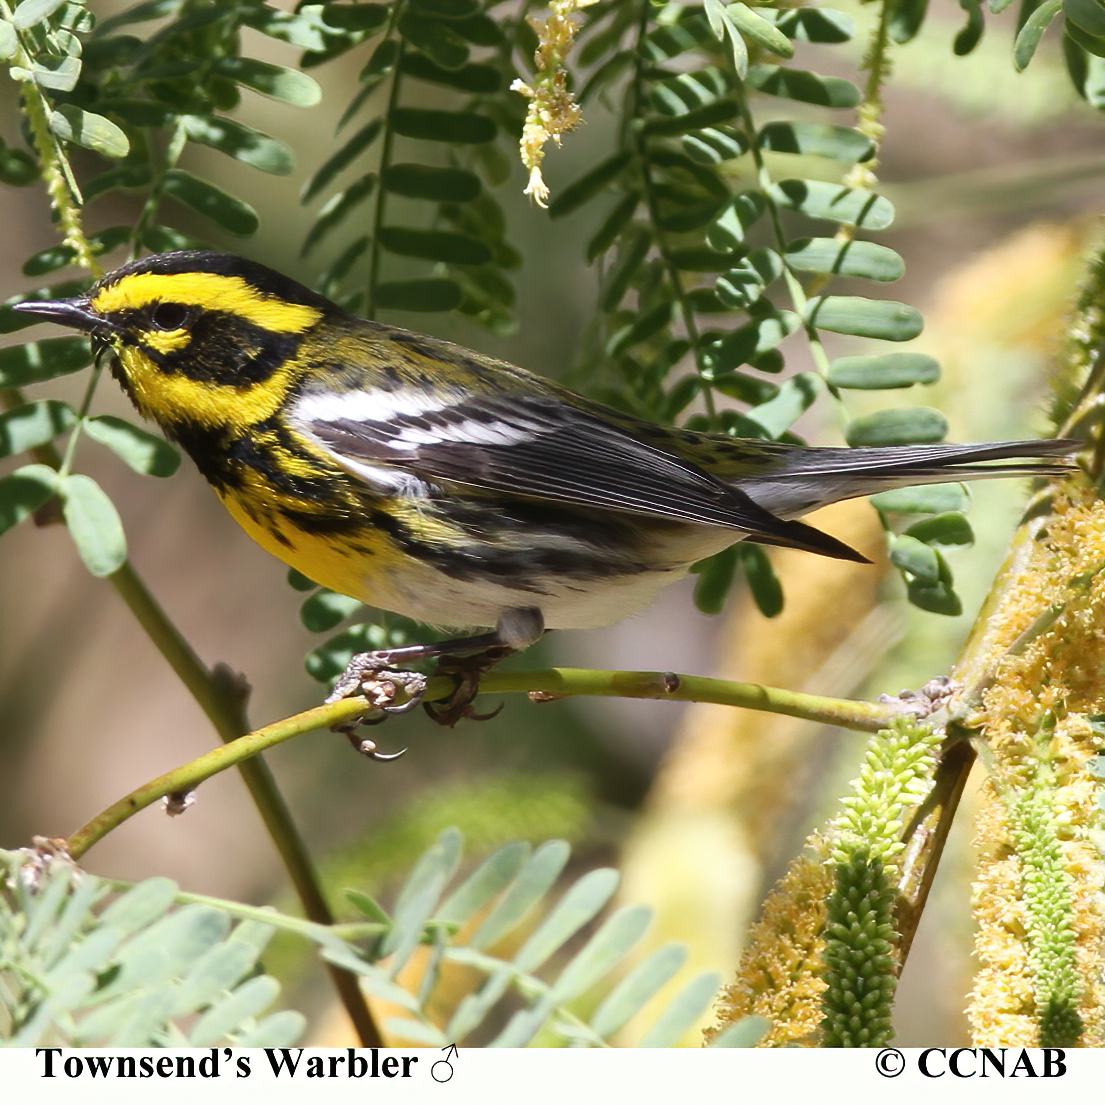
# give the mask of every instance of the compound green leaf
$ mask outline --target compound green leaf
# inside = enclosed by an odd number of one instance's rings
[[[436,908],[445,887],[455,871],[460,858],[461,846],[460,833],[455,829],[447,829],[439,838],[420,858],[397,897],[393,913],[393,926],[386,935],[381,946],[381,955],[390,956],[389,973],[393,979],[421,941],[424,927]]]
[[[563,1004],[585,993],[624,959],[643,936],[649,925],[652,915],[651,910],[643,906],[628,906],[620,909],[607,919],[581,950],[576,953],[553,985],[550,997],[555,1004]]]
[[[1096,58],[1105,57],[1105,39],[1091,35],[1069,21],[1065,21],[1063,29],[1064,41],[1069,40],[1086,52]],[[1085,89],[1087,74],[1083,74],[1080,90],[1082,94],[1086,94]]]
[[[484,918],[470,942],[473,948],[484,949],[494,944],[518,925],[545,894],[551,889],[567,862],[570,850],[566,842],[554,839],[539,845],[504,893]]]
[[[327,2],[322,5],[321,17],[326,24],[340,30],[368,32],[378,30],[386,24],[391,14],[390,5],[382,3],[364,3],[350,4]]]
[[[742,567],[753,598],[762,615],[769,618],[777,616],[784,609],[784,594],[771,562],[765,551],[761,546],[751,543],[743,543],[738,547]]]
[[[747,1048],[754,1047],[764,1039],[771,1027],[771,1023],[767,1018],[756,1015],[746,1015],[736,1022],[729,1025],[712,1038],[708,1046],[712,1048],[724,1047]]]
[[[619,880],[618,872],[611,868],[600,868],[591,871],[576,881],[526,940],[512,960],[516,968],[526,973],[534,973],[565,943],[594,918],[609,901],[616,890]]]
[[[1013,56],[1015,68],[1021,72],[1026,68],[1034,55],[1044,33],[1059,11],[1063,9],[1063,0],[1047,0],[1033,11],[1019,31],[1014,42]]]
[[[634,967],[615,987],[599,1006],[591,1020],[591,1026],[602,1038],[608,1038],[618,1031],[643,1008],[652,997],[675,975],[687,958],[686,947],[675,943],[666,943]]]
[[[304,256],[320,241],[339,225],[373,193],[378,182],[376,173],[367,173],[343,191],[332,196],[322,207],[316,220],[305,238],[301,252]]]
[[[38,276],[54,271],[76,261],[76,250],[69,244],[59,244],[36,253],[25,262],[22,269],[25,276]],[[110,227],[89,237],[88,242],[92,255],[97,257],[112,252],[130,241],[132,228],[125,226]]]
[[[654,115],[645,119],[643,126],[644,134],[654,137],[676,136],[726,123],[737,117],[740,108],[735,98],[726,98],[713,101],[694,109],[671,115]]]
[[[912,41],[922,26],[927,12],[928,0],[899,0],[892,10],[888,24],[889,35],[895,43],[902,44]]]
[[[910,602],[920,608],[936,614],[953,617],[961,615],[963,611],[962,602],[952,587],[950,580],[942,580],[932,583],[918,577],[911,577],[907,583],[907,595]]]
[[[803,372],[789,378],[782,383],[774,397],[767,402],[747,411],[746,416],[764,428],[771,437],[778,437],[790,427],[816,400],[823,388],[822,380],[816,373]]]
[[[610,249],[623,230],[632,218],[641,199],[641,194],[634,192],[626,196],[615,205],[588,243],[586,254],[589,263]]]
[[[526,841],[513,841],[502,846],[484,860],[441,905],[434,915],[436,921],[460,925],[465,924],[497,894],[515,878],[531,855],[532,848]]]
[[[757,318],[725,335],[711,350],[712,367],[715,374],[728,372],[750,361],[754,356],[772,349],[797,329],[801,321],[797,314],[787,311],[781,311]]]
[[[16,8],[11,18],[11,23],[17,31],[26,31],[45,21],[67,2],[67,0],[23,0]]]

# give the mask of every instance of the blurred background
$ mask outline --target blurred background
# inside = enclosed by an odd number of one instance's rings
[[[611,863],[625,870],[622,898],[656,908],[655,940],[679,938],[692,948],[689,968],[734,972],[744,932],[764,894],[850,779],[864,738],[740,711],[654,702],[575,701],[536,705],[514,696],[495,720],[443,730],[412,714],[371,732],[384,751],[407,746],[407,756],[387,765],[358,758],[341,736],[317,732],[284,745],[268,758],[331,887],[358,886],[382,896],[445,825],[458,824],[474,857],[509,839],[564,837],[574,846],[576,871]],[[906,259],[907,276],[887,293],[922,309],[928,326],[915,346],[941,359],[945,378],[914,400],[944,410],[957,440],[1006,439],[1045,431],[1049,363],[1097,225],[1105,151],[1100,121],[1069,87],[1056,42],[1046,40],[1029,71],[1016,75],[1010,59],[1011,19],[994,23],[969,63],[951,54],[962,12],[949,0],[937,4],[919,40],[896,52],[879,174],[900,215],[883,240]],[[65,836],[131,789],[215,746],[214,732],[109,586],[83,570],[64,528],[23,524],[0,544],[0,844],[17,848],[36,835]],[[966,613],[947,619],[907,607],[896,574],[787,554],[774,557],[788,597],[784,615],[768,623],[738,591],[717,619],[696,612],[689,583],[668,589],[650,610],[605,631],[554,633],[511,665],[655,669],[728,676],[843,696],[894,692],[948,670],[1003,552],[1024,488],[995,482],[974,488],[976,547],[952,554]],[[188,462],[167,482],[142,479],[85,439],[77,463],[107,490],[123,515],[133,565],[203,659],[244,672],[251,685],[250,719],[258,726],[318,704],[325,691],[303,671],[302,656],[319,641],[303,627],[285,569],[242,534]],[[167,874],[189,891],[293,907],[282,868],[238,777],[229,772],[204,785],[184,818],[149,808],[100,843],[83,861],[94,872],[126,880]],[[598,286],[582,255],[598,214],[553,223],[522,196],[526,173],[519,166],[499,197],[527,263],[517,276],[519,326],[510,337],[488,334],[461,318],[392,314],[388,320],[460,341],[552,377],[564,376],[578,357]],[[261,232],[251,240],[222,239],[181,208],[171,224],[311,282],[325,258],[300,259],[300,245],[316,211],[298,203],[303,180],[326,158],[359,58],[312,70],[325,89],[321,106],[301,111],[246,93],[242,119],[294,145],[300,167],[290,177],[262,177],[213,152],[190,146],[184,165],[250,200],[261,216]],[[966,1039],[961,1013],[970,980],[970,826],[967,817],[948,851],[901,987],[898,1044],[953,1044]],[[58,241],[41,190],[1,187],[5,224],[0,256],[0,298],[32,285],[19,271],[25,257]],[[609,148],[612,122],[596,102],[581,127],[544,164],[553,196]],[[339,1014],[328,1017],[329,992],[287,952],[287,1001],[317,1014],[316,1042],[345,1043]],[[875,512],[862,503],[842,506],[815,523],[876,556],[882,540]],[[126,221],[134,215],[114,197],[89,207],[87,231]],[[807,47],[809,68],[847,76],[840,51]],[[96,394],[97,413],[134,414],[110,379]],[[13,83],[0,102],[1,132],[11,140],[18,127]],[[293,66],[297,51],[258,38],[251,52]],[[806,418],[809,439],[838,444],[840,427]],[[49,393],[79,402],[84,373],[50,385]],[[119,6],[104,0],[89,6],[103,19]],[[788,352],[788,371],[804,368],[798,348]]]

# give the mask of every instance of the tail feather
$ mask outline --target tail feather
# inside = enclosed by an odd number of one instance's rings
[[[737,480],[738,485],[760,506],[779,517],[795,517],[833,502],[905,486],[995,478],[1059,476],[1073,471],[1077,464],[1067,456],[1086,444],[1076,439],[1047,439],[1001,443],[969,444],[945,444],[891,447],[816,448],[779,450],[773,465],[761,472]]]

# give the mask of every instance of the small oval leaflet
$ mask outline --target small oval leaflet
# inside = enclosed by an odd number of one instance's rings
[[[462,296],[461,290],[455,281],[445,278],[428,278],[414,280],[385,282],[376,286],[375,305],[384,308],[434,312],[452,310],[460,303]]]
[[[899,536],[894,539],[890,552],[890,559],[897,567],[930,584],[938,583],[940,579],[940,565],[937,552],[927,544],[911,536]]]
[[[931,407],[885,409],[854,420],[847,428],[845,436],[849,446],[884,446],[927,443],[935,443],[943,440],[948,430],[947,420],[942,413]]]
[[[9,457],[47,444],[76,423],[76,414],[68,404],[56,399],[43,399],[22,404],[0,412],[0,457]]]
[[[164,478],[173,475],[180,465],[180,454],[163,439],[121,418],[110,415],[101,415],[86,421],[84,428],[89,437],[108,448],[136,472],[153,477]]]
[[[915,308],[900,302],[889,300],[876,300],[852,296],[827,296],[810,299],[808,307],[808,321],[818,328],[844,334],[893,341],[906,341],[917,337],[923,329],[923,318]]]
[[[163,179],[163,192],[206,217],[231,234],[244,237],[254,234],[259,224],[259,219],[255,210],[248,204],[224,191],[213,184],[179,168],[168,170]]]
[[[862,355],[838,358],[831,363],[827,378],[832,386],[851,389],[867,389],[876,390],[907,387],[917,384],[931,384],[939,380],[940,370],[939,362],[927,355],[916,353],[888,353],[879,355]]]
[[[450,231],[428,230],[419,228],[390,226],[378,228],[377,237],[381,246],[391,252],[400,255],[455,264],[478,265],[487,264],[493,257],[490,247],[480,239]]]
[[[964,484],[944,484],[922,485],[883,492],[870,496],[869,500],[880,512],[889,513],[937,514],[966,511],[969,501],[969,495]]]
[[[92,359],[88,339],[81,337],[62,337],[45,339],[0,350],[0,387],[21,387],[71,373],[88,366]]]
[[[969,521],[964,514],[957,512],[945,512],[921,520],[913,524],[905,531],[906,535],[927,544],[948,547],[964,547],[972,545],[974,541],[974,534]]]
[[[904,261],[894,250],[876,243],[857,240],[845,241],[832,238],[807,238],[792,241],[787,245],[786,258],[788,265],[800,271],[858,277],[885,282],[898,280],[905,272]]]
[[[827,182],[793,178],[772,184],[769,189],[773,199],[782,206],[797,210],[812,218],[820,218],[873,230],[886,229],[893,221],[896,212],[888,199],[866,189],[853,189]]]
[[[775,152],[819,156],[849,163],[861,162],[870,158],[875,152],[874,144],[867,136],[852,128],[837,125],[806,122],[777,121],[766,124],[760,132],[761,147]]]
[[[126,560],[126,542],[121,520],[112,502],[100,487],[90,477],[78,474],[69,476],[60,482],[58,489],[62,499],[63,512],[67,527],[88,570],[96,577],[106,577],[120,568]]]
[[[20,468],[0,479],[0,535],[31,515],[48,501],[56,492],[57,472],[46,465],[32,464]]]
[[[321,589],[303,602],[300,608],[300,618],[303,625],[312,632],[325,632],[335,627],[358,610],[362,604],[357,600],[326,589]]]

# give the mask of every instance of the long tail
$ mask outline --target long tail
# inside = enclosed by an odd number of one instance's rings
[[[777,461],[761,474],[747,474],[735,482],[755,503],[779,519],[791,519],[829,503],[900,487],[924,484],[1025,476],[1047,477],[1067,474],[1077,467],[1067,456],[1086,445],[1076,439],[1049,439],[1002,443],[925,445],[893,447],[824,448],[767,447]],[[768,544],[792,545],[835,558],[862,560],[861,555],[806,524],[791,522],[789,527],[750,536],[750,540]]]
[[[815,508],[841,500],[910,485],[1025,476],[1047,477],[1067,474],[1077,467],[1069,455],[1086,445],[1076,439],[1046,439],[1001,443],[839,448],[792,448],[777,453],[776,463],[759,473],[750,473],[736,482],[758,504],[779,517],[797,517]]]

